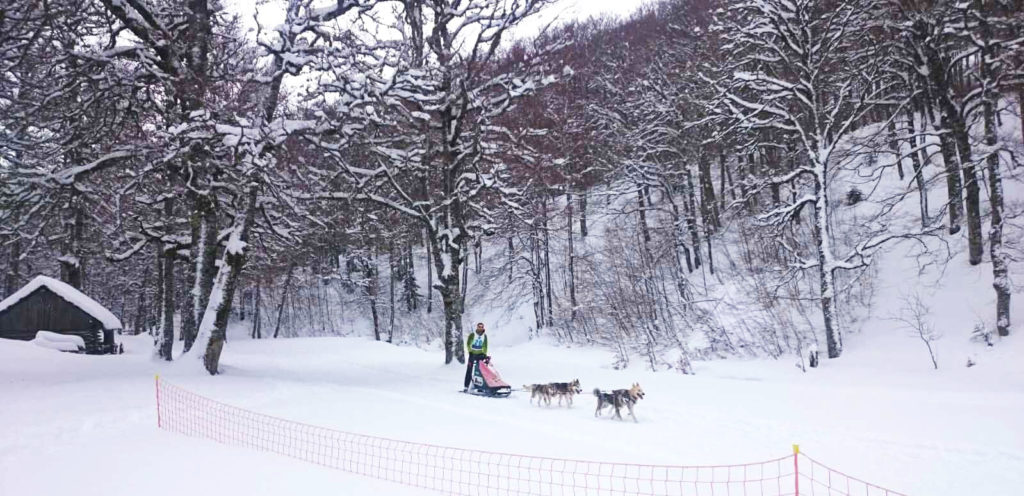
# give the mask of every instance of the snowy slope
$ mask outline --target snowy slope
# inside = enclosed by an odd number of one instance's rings
[[[0,397],[5,398],[0,420],[0,494],[182,494],[365,494],[375,490],[391,494],[419,494],[414,490],[285,459],[178,436],[155,429],[153,374],[209,397],[268,414],[344,430],[420,442],[505,452],[616,461],[685,464],[737,463],[784,456],[794,441],[815,458],[862,478],[913,495],[1016,494],[1024,480],[1024,365],[995,359],[992,366],[927,370],[882,370],[850,360],[828,362],[815,374],[803,374],[789,361],[722,361],[697,364],[697,376],[609,368],[610,352],[583,349],[569,350],[539,340],[508,346],[502,337],[521,331],[513,328],[492,331],[492,354],[504,378],[512,384],[580,379],[584,389],[622,387],[638,380],[648,393],[637,409],[640,424],[593,417],[593,398],[584,394],[573,409],[531,406],[522,392],[500,401],[457,394],[464,369],[440,364],[438,353],[355,338],[316,338],[252,341],[233,335],[223,355],[224,375],[207,377],[191,357],[169,364],[150,360],[148,337],[129,338],[123,356],[85,356],[62,354],[19,342],[0,342]],[[1020,343],[1007,341],[996,352],[1019,352]],[[483,422],[487,428],[469,437],[466,426]]]

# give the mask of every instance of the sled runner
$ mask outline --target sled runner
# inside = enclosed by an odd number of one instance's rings
[[[491,397],[506,397],[510,395],[512,391],[511,387],[503,381],[496,371],[490,364],[490,360],[483,360],[475,363],[472,374],[471,383],[466,393],[476,395]]]

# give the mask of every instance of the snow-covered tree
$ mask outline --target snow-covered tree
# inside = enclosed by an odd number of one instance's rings
[[[987,173],[990,223],[989,237],[991,261],[993,266],[993,285],[996,295],[996,330],[1001,337],[1010,334],[1010,309],[1011,287],[1009,277],[1009,258],[1003,239],[1005,211],[1002,167],[1009,161],[1016,163],[1019,159],[1007,151],[998,132],[998,115],[1001,111],[1003,96],[1024,83],[1024,36],[1021,32],[1024,21],[1021,3],[1009,0],[990,2],[975,1],[956,4],[961,17],[954,27],[967,48],[967,54],[976,54],[977,69],[969,80],[974,88],[965,100],[978,102],[967,109],[969,121],[981,117],[983,142],[975,146],[976,156],[971,158]]]
[[[333,116],[350,118],[356,108],[366,112],[361,124],[372,127],[365,144],[365,154],[352,155],[331,136],[324,134],[316,140],[337,167],[330,172],[333,191],[324,191],[316,198],[375,202],[416,220],[426,230],[436,281],[444,306],[445,362],[462,361],[463,269],[477,240],[492,229],[497,208],[516,208],[508,203],[516,193],[505,184],[509,156],[516,156],[516,137],[498,121],[520,99],[555,81],[561,70],[549,67],[542,51],[519,46],[504,52],[502,43],[511,30],[549,4],[550,0],[474,0],[463,2],[410,0],[402,2],[403,10],[396,23],[387,28],[407,43],[394,55],[379,54],[381,67],[388,67],[357,82],[344,77],[351,67],[335,67],[336,82],[322,84],[317,91],[326,96],[324,114],[340,134],[353,123]]]
[[[792,143],[800,151],[791,170],[765,175],[757,189],[784,185],[798,192],[791,200],[784,199],[759,215],[762,223],[779,227],[798,220],[808,209],[813,236],[813,255],[782,243],[798,259],[792,264],[795,270],[816,270],[819,275],[819,296],[829,358],[837,358],[842,352],[842,324],[837,303],[836,271],[863,268],[882,243],[900,235],[886,233],[887,227],[883,221],[847,250],[837,244],[831,220],[835,176],[851,159],[840,147],[842,141],[848,139],[874,108],[893,92],[883,75],[886,44],[864,39],[874,22],[875,4],[868,0],[843,0],[834,2],[765,0],[731,2],[722,23],[731,74],[717,83],[720,92],[715,104],[722,118],[738,129],[756,133],[764,146],[786,149]]]

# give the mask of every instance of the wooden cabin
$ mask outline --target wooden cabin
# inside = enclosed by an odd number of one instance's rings
[[[81,336],[85,343],[85,352],[91,354],[115,353],[118,348],[114,341],[114,332],[122,328],[120,320],[112,313],[97,302],[72,286],[52,278],[40,275],[16,292],[0,302],[0,338],[24,340],[34,340],[38,331],[48,331],[60,334]]]

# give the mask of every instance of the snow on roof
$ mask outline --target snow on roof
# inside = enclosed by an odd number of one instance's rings
[[[121,329],[122,325],[119,319],[102,305],[75,288],[65,283],[43,275],[39,275],[22,288],[2,301],[0,301],[0,313],[23,299],[41,287],[46,288],[99,321],[107,329]]]

